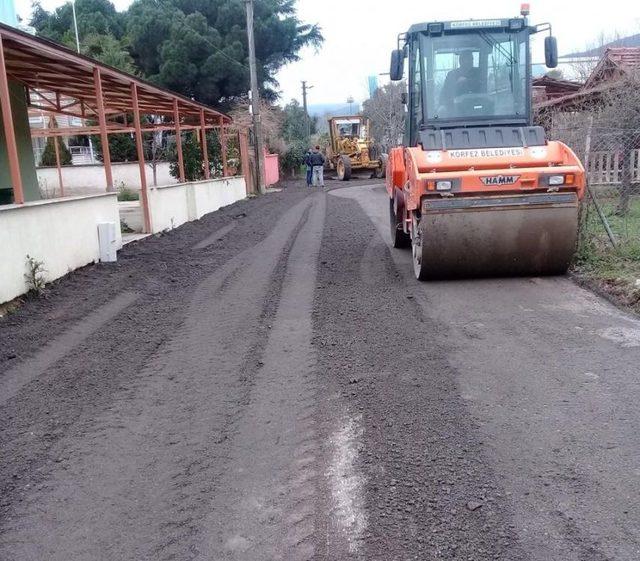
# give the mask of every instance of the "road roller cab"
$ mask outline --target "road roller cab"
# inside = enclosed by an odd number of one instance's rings
[[[386,174],[390,203],[391,230],[394,247],[412,246],[415,272],[419,279],[466,276],[523,275],[555,274],[565,272],[574,256],[577,234],[578,205],[584,191],[584,170],[576,155],[564,144],[546,139],[544,128],[532,124],[530,36],[546,30],[545,57],[548,68],[557,66],[557,48],[549,23],[531,27],[527,20],[528,9],[523,9],[521,18],[419,23],[398,37],[398,48],[391,53],[391,80],[402,80],[407,66],[407,107],[404,146],[391,149]]]

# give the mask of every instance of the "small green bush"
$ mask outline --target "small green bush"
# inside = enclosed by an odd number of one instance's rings
[[[204,178],[204,170],[202,152],[200,145],[194,133],[190,131],[184,134],[182,141],[182,147],[185,181],[195,181]],[[179,170],[176,144],[171,147],[169,155],[170,165],[170,173],[174,178],[179,179]]]
[[[122,183],[118,188],[117,193],[117,200],[122,202],[127,201],[138,201],[140,196],[139,192],[128,187],[126,184]]]
[[[27,254],[26,258],[27,268],[27,273],[24,275],[30,294],[41,295],[46,285],[46,280],[44,263]]]
[[[309,146],[302,142],[295,142],[290,144],[287,150],[283,155],[281,159],[281,166],[283,171],[291,172],[293,176],[298,171],[304,163],[304,158]]]
[[[45,147],[41,157],[40,166],[56,166],[55,146],[53,141],[58,142],[60,157],[60,165],[70,165],[72,162],[72,157],[70,152],[66,145],[58,138],[48,137]]]

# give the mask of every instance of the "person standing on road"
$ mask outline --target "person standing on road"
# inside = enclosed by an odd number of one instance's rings
[[[316,145],[314,149],[309,158],[309,160],[312,166],[312,174],[313,178],[312,182],[314,186],[324,187],[323,171],[324,169],[325,158],[320,151],[320,146]]]
[[[306,166],[306,181],[307,187],[312,187],[312,174],[313,170],[312,165],[310,161],[310,157],[312,153],[311,149],[308,149],[304,157],[304,163]]]

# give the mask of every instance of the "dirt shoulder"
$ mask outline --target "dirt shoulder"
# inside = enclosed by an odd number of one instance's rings
[[[640,259],[629,259],[614,252],[603,259],[589,262],[580,262],[573,267],[571,274],[576,283],[585,288],[604,298],[619,308],[635,314],[640,314]]]

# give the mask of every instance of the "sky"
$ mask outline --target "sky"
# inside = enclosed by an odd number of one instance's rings
[[[302,22],[319,24],[325,38],[324,45],[316,52],[312,47],[301,51],[301,60],[282,69],[277,76],[281,91],[281,100],[284,104],[293,98],[301,100],[301,79],[314,87],[308,91],[308,104],[342,103],[351,96],[360,101],[368,97],[367,76],[388,72],[390,52],[395,47],[397,34],[407,30],[411,24],[427,21],[510,17],[519,15],[520,2],[511,0],[449,0],[442,2],[423,0],[297,0],[298,14]],[[640,32],[640,4],[629,0],[609,0],[595,3],[583,0],[538,0],[531,2],[530,23],[551,22],[558,41],[560,54],[572,52],[594,45],[601,34],[612,36],[617,32],[623,35]],[[542,39],[541,35],[533,39],[533,62],[543,61]],[[30,0],[15,0],[18,13],[27,19],[30,9]],[[64,0],[42,0],[43,8],[50,10],[64,3]],[[118,10],[126,9],[131,0],[112,0]],[[382,83],[387,79],[380,77]]]

